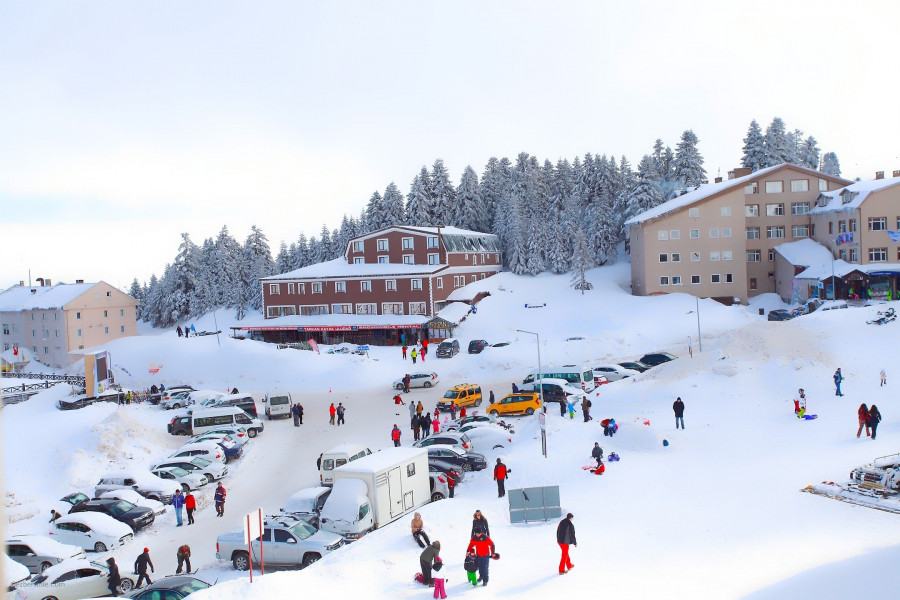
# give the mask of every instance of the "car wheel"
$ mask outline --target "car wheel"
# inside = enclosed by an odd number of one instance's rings
[[[321,555],[314,553],[309,553],[304,556],[301,566],[301,568],[305,568],[317,561],[321,559]]]
[[[190,492],[190,486],[186,483],[181,483],[182,491],[186,493],[189,492]]]
[[[216,478],[210,473],[206,473],[203,475],[207,478],[208,482],[212,482],[216,480]]]
[[[180,409],[181,407],[181,405],[177,403],[172,406],[172,409]]]
[[[131,579],[127,578],[122,578],[120,585],[116,587],[120,593],[126,593],[131,591],[134,587],[134,583]]]
[[[402,384],[397,384],[395,387],[395,389],[399,391],[403,391],[405,388],[405,386],[401,383]]]
[[[103,552],[107,551],[107,547],[104,543],[100,542],[97,542],[94,546],[94,551],[100,553],[98,552]]]
[[[241,571],[245,571],[249,570],[249,556],[247,552],[240,551],[235,553],[232,559],[233,567],[237,570]]]
[[[248,432],[248,437],[251,438],[255,438],[257,434],[257,430],[255,429],[249,429]]]
[[[497,417],[499,416],[499,412],[497,410],[494,410],[490,411],[490,413],[492,416]]]
[[[51,567],[53,565],[49,562],[45,561],[41,563],[39,568],[39,572],[43,573],[46,569]]]
[[[45,597],[41,600],[58,600],[57,597],[53,596],[48,596],[46,597]]]
[[[477,401],[476,399],[475,405],[476,407],[480,407],[482,403],[482,399],[480,397]]]
[[[433,492],[431,496],[431,500],[432,502],[436,502],[441,500],[445,498],[444,497],[443,493],[439,492]]]
[[[466,472],[471,472],[473,469],[472,465],[467,462],[466,462],[462,464],[462,470]]]
[[[529,407],[525,412],[526,412],[526,415],[530,415],[529,416],[534,414],[534,409],[533,409]]]

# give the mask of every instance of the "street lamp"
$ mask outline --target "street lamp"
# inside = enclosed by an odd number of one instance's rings
[[[536,378],[538,385],[541,409],[538,415],[539,420],[541,424],[541,429],[542,451],[544,457],[547,458],[546,428],[545,423],[546,416],[543,393],[543,387],[542,382],[543,376],[540,353],[540,340],[539,333],[525,330],[517,329],[515,331],[536,336],[537,345],[538,367],[538,378]]]
[[[689,311],[685,314],[690,314],[696,312],[697,319],[698,339],[698,351],[702,353],[702,341],[700,323],[699,300],[699,296],[695,296],[696,304],[696,311]]]

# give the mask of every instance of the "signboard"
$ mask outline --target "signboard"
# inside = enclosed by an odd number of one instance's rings
[[[538,487],[507,490],[510,519],[510,523],[526,523],[538,521],[548,521],[552,519],[561,517],[559,486]]]
[[[243,520],[243,526],[244,542],[248,547],[248,555],[250,578],[251,584],[253,580],[253,568],[252,564],[253,558],[253,554],[251,544],[252,541],[259,541],[261,574],[264,574],[264,560],[262,535],[263,529],[263,510],[260,508],[252,512],[247,514]]]
[[[546,307],[546,303],[538,304],[530,304],[526,303],[524,306],[526,307],[524,308],[539,308]]]

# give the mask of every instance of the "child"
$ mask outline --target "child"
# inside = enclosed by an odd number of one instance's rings
[[[474,549],[468,551],[464,560],[464,567],[467,573],[468,582],[477,587],[477,558]]]
[[[803,390],[800,390],[799,401],[798,403],[799,407],[799,411],[797,415],[798,419],[804,419],[807,407],[805,393],[803,393]]]
[[[433,577],[434,587],[434,593],[433,597],[436,599],[446,599],[447,597],[445,586],[445,578]],[[440,557],[435,557],[434,562],[434,571],[440,571],[443,565],[442,561]]]
[[[575,410],[571,400],[567,400],[567,408],[570,419],[574,419]]]

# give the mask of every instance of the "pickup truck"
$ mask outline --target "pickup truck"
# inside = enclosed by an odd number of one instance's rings
[[[339,535],[317,530],[307,522],[284,517],[269,517],[264,520],[262,553],[267,566],[305,568],[325,555],[341,547],[345,542]],[[250,567],[250,559],[241,528],[221,534],[217,539],[216,548],[216,557],[220,560],[230,560],[236,570],[247,571]],[[253,562],[257,564],[260,558],[260,540],[256,539],[250,543]]]

